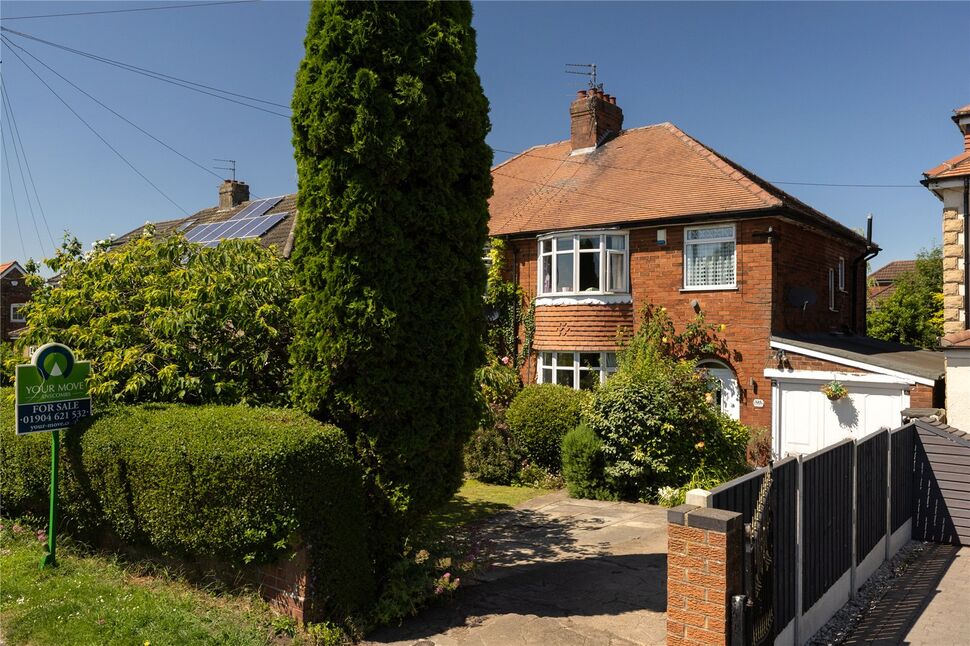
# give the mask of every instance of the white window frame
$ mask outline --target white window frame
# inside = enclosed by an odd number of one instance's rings
[[[12,303],[10,306],[10,322],[17,323],[26,323],[26,319],[20,312],[27,303]]]
[[[828,290],[829,310],[833,312],[837,311],[836,306],[835,279],[835,271],[833,268],[829,268],[828,273]]]
[[[721,289],[737,289],[737,230],[736,223],[731,223],[720,223],[712,225],[684,227],[683,234],[683,291],[689,291],[716,290]],[[691,246],[696,245],[729,242],[734,245],[733,262],[733,281],[729,284],[716,284],[688,285],[689,276],[687,268],[688,251]],[[721,228],[731,227],[731,235],[722,237],[692,241],[688,239],[690,232],[699,230]]]
[[[572,372],[573,378],[573,390],[580,390],[580,372],[585,371],[599,372],[599,383],[603,384],[617,369],[616,352],[607,351],[539,350],[537,354],[537,383],[558,383],[557,376],[558,372]],[[600,367],[585,367],[580,364],[580,354],[594,354],[600,354]],[[573,354],[572,365],[560,367],[558,363],[560,354]],[[552,373],[552,380],[547,382],[544,378],[544,372],[548,368]],[[548,366],[544,360],[547,353],[551,355],[552,363]],[[612,366],[608,365],[607,355],[613,355]]]
[[[839,291],[844,292],[846,291],[845,286],[845,261],[843,257],[839,257],[838,264],[838,287]]]
[[[564,233],[548,234],[537,237],[537,295],[541,297],[558,296],[579,296],[621,294],[630,294],[630,254],[629,235],[627,231],[608,230],[604,231],[580,231]],[[598,289],[580,291],[580,258],[582,254],[599,254],[600,272]],[[558,266],[557,259],[558,255],[572,255],[572,289],[568,291],[556,291],[558,280]],[[624,263],[622,285],[611,285],[612,269],[615,258],[621,258]],[[580,250],[580,238],[595,238],[599,237],[599,245],[597,250]],[[549,258],[551,266],[550,279],[550,288],[546,290],[543,278],[543,258]],[[610,236],[623,237],[623,250],[608,249],[607,241]],[[558,251],[558,240],[572,240],[573,249]],[[548,251],[543,250],[544,243],[548,243]]]

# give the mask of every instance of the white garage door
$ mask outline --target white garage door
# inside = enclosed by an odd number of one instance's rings
[[[778,407],[774,420],[778,426],[776,433],[776,446],[780,447],[779,456],[789,452],[810,453],[849,437],[860,438],[883,427],[896,428],[902,424],[901,411],[909,406],[909,396],[904,385],[853,381],[844,383],[850,396],[837,401],[830,401],[820,390],[825,381],[803,380],[778,380]]]

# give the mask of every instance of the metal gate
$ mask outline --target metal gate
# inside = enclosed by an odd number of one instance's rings
[[[773,643],[776,635],[773,598],[774,578],[774,502],[777,497],[772,495],[772,470],[770,464],[763,476],[751,522],[745,524],[744,579],[744,599],[736,599],[735,610],[742,617],[736,617],[733,643],[757,646]]]

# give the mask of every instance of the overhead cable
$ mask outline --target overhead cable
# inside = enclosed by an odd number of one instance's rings
[[[211,2],[188,4],[171,4],[164,6],[135,8],[108,10],[77,12],[46,14],[8,17],[3,17],[4,21],[49,18],[83,16],[107,14],[151,11],[179,9],[223,5],[230,5],[257,2],[260,0],[229,0],[222,2]]]
[[[19,212],[16,201],[10,169],[10,158],[5,144],[3,147],[3,157],[6,162],[4,165],[8,180],[8,184],[11,188],[9,193],[12,201],[14,216],[21,245],[22,258],[26,258],[26,248],[22,232],[22,228],[19,216]],[[3,140],[7,139],[3,130]]]
[[[59,95],[22,57],[5,37],[0,37],[11,48],[10,50],[33,75],[80,121],[130,168],[157,191],[161,195],[186,215],[190,215],[188,211],[180,205],[139,170],[120,152],[113,146],[92,126],[78,114],[70,104]]]
[[[233,103],[274,115],[289,119],[289,115],[231,98],[233,96],[286,109],[290,109],[287,105],[241,94],[184,79],[119,61],[57,43],[4,27],[0,27],[0,31],[34,41],[134,73]]]

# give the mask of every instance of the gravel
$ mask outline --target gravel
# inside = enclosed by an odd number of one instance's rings
[[[890,560],[883,563],[857,593],[854,599],[850,599],[813,637],[809,644],[830,646],[841,644],[852,632],[861,619],[878,603],[892,586],[895,580],[902,575],[912,563],[919,559],[926,544],[918,541],[910,541]]]

